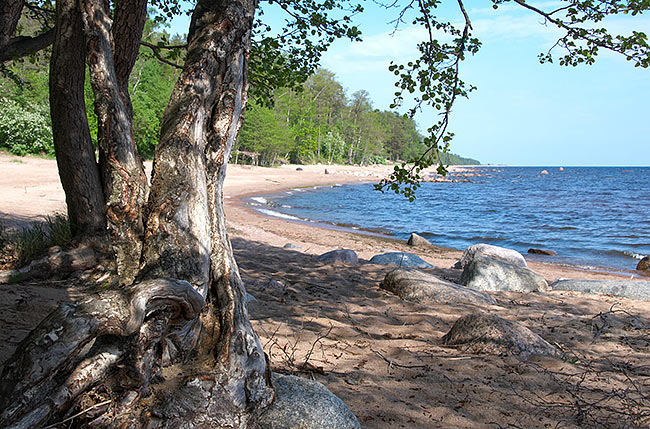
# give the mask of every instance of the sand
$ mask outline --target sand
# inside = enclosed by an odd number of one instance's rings
[[[405,302],[378,287],[389,268],[366,263],[373,255],[387,251],[412,251],[439,268],[430,271],[454,281],[461,273],[450,268],[462,252],[446,248],[416,249],[393,239],[319,227],[261,215],[240,200],[244,197],[300,187],[377,180],[389,171],[387,167],[300,166],[288,166],[272,169],[230,165],[225,189],[227,221],[235,255],[247,290],[255,299],[249,302],[249,313],[275,371],[296,374],[321,381],[351,408],[364,428],[505,427],[633,427],[650,425],[650,303],[614,297],[599,297],[559,291],[544,293],[494,293],[497,305],[424,305]],[[15,158],[0,153],[0,221],[13,227],[66,208],[54,161],[34,158]],[[509,356],[473,355],[463,347],[443,346],[441,338],[459,317],[474,312],[487,312],[521,323],[557,347],[563,357],[532,357],[524,361]],[[0,361],[7,358],[24,335],[58,302],[75,301],[79,296],[71,280],[12,285],[0,284],[0,345]],[[530,267],[550,281],[560,278],[615,278],[617,274],[577,270],[562,266],[531,262]],[[328,265],[318,262],[315,256],[338,247],[356,250],[362,262],[358,265]],[[282,248],[287,243],[295,244],[299,249]]]

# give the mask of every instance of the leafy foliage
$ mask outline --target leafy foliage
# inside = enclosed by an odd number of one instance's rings
[[[0,100],[0,147],[8,149],[12,153],[17,155],[36,154],[54,155],[54,150],[52,136],[52,132],[47,111],[38,106],[28,103],[21,105],[15,101],[2,97]]]
[[[263,165],[272,165],[278,162],[308,163],[321,162],[329,164],[335,163],[366,164],[417,158],[426,151],[422,136],[418,133],[414,119],[392,112],[373,109],[368,92],[363,90],[357,91],[349,99],[333,73],[320,68],[298,89],[280,88],[273,95],[275,102],[273,108],[250,102],[236,147],[239,152],[247,154],[241,157],[235,154],[235,161],[251,162]],[[451,157],[447,160],[477,164],[475,160]]]

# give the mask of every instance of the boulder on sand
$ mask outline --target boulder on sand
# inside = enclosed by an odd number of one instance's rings
[[[598,295],[611,295],[640,300],[650,301],[650,281],[618,280],[591,280],[569,279],[561,279],[552,283],[551,288],[555,290],[566,290]]]
[[[465,268],[461,276],[460,283],[472,289],[488,291],[515,291],[524,292],[545,291],[549,290],[547,282],[540,276],[531,270],[527,268],[512,264],[501,260],[480,256],[473,259]]]
[[[383,265],[394,265],[402,267],[434,268],[435,267],[414,254],[403,252],[389,252],[382,254],[373,256],[369,262],[374,264]]]
[[[482,243],[480,244],[476,244],[469,247],[465,250],[461,258],[452,268],[463,269],[476,257],[481,256],[502,260],[522,267],[528,267],[524,258],[518,251]]]
[[[323,254],[317,257],[320,262],[332,264],[337,263],[358,264],[358,257],[356,253],[352,250],[348,249],[337,249]]]
[[[478,354],[512,355],[524,360],[533,355],[542,355],[555,356],[559,355],[558,350],[542,338],[523,325],[494,315],[470,314],[457,320],[451,329],[442,339],[444,344],[453,345],[467,345],[467,351]]]
[[[415,270],[409,269],[397,269],[388,273],[381,284],[380,287],[395,294],[404,300],[414,302],[428,304],[453,304],[457,303],[466,304],[496,304],[496,300],[488,294],[455,284],[430,274]]]
[[[299,377],[274,373],[272,379],[275,392],[275,399],[269,408],[262,414],[257,422],[262,429],[354,429],[361,428],[358,420],[345,404],[320,383]]]
[[[433,244],[423,237],[413,232],[409,238],[407,242],[407,244],[411,246],[422,247],[433,247]]]

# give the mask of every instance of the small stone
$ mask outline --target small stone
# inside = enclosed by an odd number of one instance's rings
[[[295,171],[303,171],[303,168],[299,167],[295,169],[297,170]]]
[[[552,256],[557,256],[557,252],[550,250],[534,248],[529,248],[531,249],[528,249],[527,253],[532,254],[536,254]]]
[[[317,257],[320,262],[331,264],[340,263],[354,264],[358,264],[358,258],[357,254],[353,250],[347,249],[337,249],[323,254]]]
[[[540,173],[540,175],[548,175],[549,173],[548,171],[544,169],[544,171],[543,169]]]
[[[302,247],[298,245],[296,245],[292,243],[286,243],[283,247],[283,248],[288,249],[302,249]]]
[[[433,247],[433,244],[431,243],[425,238],[413,232],[409,238],[407,242],[407,244],[411,246],[422,247]]]
[[[391,252],[377,255],[376,255],[371,258],[370,263],[380,265],[394,265],[402,267],[434,268],[436,268],[433,265],[425,261],[418,256],[410,253],[402,252]]]

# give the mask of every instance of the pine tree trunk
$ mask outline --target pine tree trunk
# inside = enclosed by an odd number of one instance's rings
[[[69,219],[74,232],[78,235],[103,234],[106,227],[104,195],[87,121],[84,97],[85,63],[85,49],[80,11],[75,0],[58,0],[57,5],[56,33],[52,51],[50,70],[50,103],[54,144],[60,178],[65,192]]]

